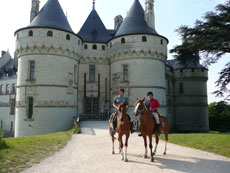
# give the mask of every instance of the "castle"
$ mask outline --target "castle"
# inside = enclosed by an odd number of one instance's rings
[[[8,52],[3,52],[0,61],[0,128],[5,131],[13,131],[16,137],[43,134],[71,129],[73,122],[73,118],[77,116],[103,115],[107,117],[113,110],[112,105],[113,99],[118,93],[118,88],[124,88],[130,104],[130,114],[134,109],[133,105],[136,99],[145,97],[148,91],[153,91],[154,97],[158,99],[162,107],[161,112],[169,118],[171,131],[194,132],[207,132],[209,128],[208,119],[207,88],[208,70],[195,61],[189,61],[184,66],[176,60],[167,60],[167,49],[168,39],[158,33],[155,28],[154,0],[145,0],[145,11],[139,1],[135,0],[125,18],[119,15],[115,17],[113,30],[106,29],[95,8],[95,2],[93,2],[93,8],[85,22],[78,33],[74,33],[60,5],[58,0],[48,0],[41,10],[39,10],[39,0],[32,0],[31,19],[30,25],[15,32],[16,42],[15,59],[11,58]]]

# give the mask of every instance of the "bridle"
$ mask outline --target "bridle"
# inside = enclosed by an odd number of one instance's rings
[[[143,103],[138,103],[135,108],[134,113],[135,116],[139,116],[138,115],[142,116],[145,111],[145,108]],[[139,108],[141,104],[143,105],[141,111]]]

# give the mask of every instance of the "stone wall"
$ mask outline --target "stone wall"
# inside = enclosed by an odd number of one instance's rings
[[[13,88],[15,85],[16,87],[16,78],[5,78],[4,80],[0,80],[0,86],[2,86],[2,93],[0,93],[0,127],[3,131],[8,132],[14,132],[15,118],[15,111],[13,110],[11,110],[11,106],[13,107],[12,109],[14,109],[14,106],[13,106],[11,101],[16,99],[15,98],[16,94],[14,89]],[[8,93],[6,93],[6,86],[8,86]]]
[[[118,93],[118,88],[124,88],[126,92],[125,94],[129,99],[130,113],[133,114],[133,105],[137,98],[141,98],[146,97],[147,91],[152,91],[155,93],[154,97],[158,99],[162,107],[161,113],[166,114],[166,97],[165,74],[165,62],[167,58],[167,40],[164,38],[159,36],[141,35],[129,35],[129,36],[114,38],[109,44],[109,56],[111,64],[111,98],[114,98]],[[128,66],[128,79],[129,80],[125,81],[123,71],[124,66]],[[141,40],[144,37],[146,37],[146,41]]]

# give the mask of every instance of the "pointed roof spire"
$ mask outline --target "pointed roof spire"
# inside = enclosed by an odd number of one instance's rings
[[[93,0],[93,10],[95,10],[95,0]]]
[[[68,32],[74,33],[70,26],[68,21],[58,0],[48,0],[46,3],[34,19],[31,23],[27,28],[34,28],[38,27],[46,28],[50,28],[67,31]]]
[[[86,20],[79,32],[78,34],[85,42],[100,43],[105,43],[112,38],[109,34],[109,33],[99,16],[96,10],[94,9],[93,9]]]
[[[149,27],[145,20],[145,14],[144,10],[139,1],[140,0],[134,0],[134,2],[127,15],[124,21],[121,25],[115,36],[116,37],[124,35],[135,34],[151,34],[158,35],[158,34],[155,29]]]

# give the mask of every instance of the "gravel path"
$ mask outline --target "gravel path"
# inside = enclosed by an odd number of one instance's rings
[[[104,173],[116,172],[123,173],[151,173],[149,172],[160,173],[186,172],[203,173],[230,173],[230,159],[210,153],[179,146],[172,144],[168,144],[168,151],[166,156],[162,155],[164,148],[164,141],[160,142],[157,153],[155,157],[155,162],[151,163],[149,158],[145,159],[142,157],[144,153],[143,139],[134,134],[130,136],[129,142],[128,155],[129,163],[122,162],[119,154],[112,155],[112,145],[108,130],[108,122],[94,121],[81,122],[82,134],[74,135],[72,139],[64,149],[29,169],[22,172],[27,173],[95,173],[93,172]],[[118,143],[116,140],[115,147],[115,152],[118,153]]]

